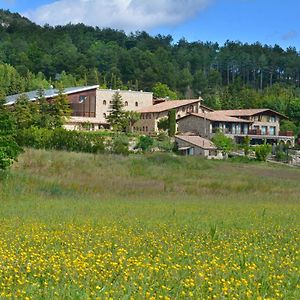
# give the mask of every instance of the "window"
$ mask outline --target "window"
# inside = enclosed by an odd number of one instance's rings
[[[125,106],[128,106],[128,101],[125,101]]]
[[[146,132],[148,132],[148,126],[146,126]]]
[[[79,103],[83,103],[84,101],[88,99],[88,97],[84,95],[80,95],[82,96],[79,96]]]
[[[78,97],[79,98],[72,100],[75,102],[70,103],[70,108],[71,106],[72,111],[71,115],[74,117],[95,117],[96,111],[96,96],[92,95],[88,96],[82,95]]]
[[[185,107],[182,107],[182,112],[185,112]]]
[[[145,128],[144,125],[142,130],[144,133],[145,129]]]
[[[269,134],[273,136],[277,135],[276,134],[276,127],[272,126],[269,128]]]
[[[268,133],[267,130],[267,126],[262,126],[261,128],[261,132],[264,136],[265,135]]]
[[[103,117],[106,118],[107,117],[106,113],[103,113]]]
[[[106,105],[107,104],[105,99],[104,101],[103,99],[103,105]]]
[[[135,102],[135,106],[138,107],[138,102]]]
[[[269,122],[274,122],[272,123],[276,122],[276,117],[274,116],[270,116],[269,118]]]

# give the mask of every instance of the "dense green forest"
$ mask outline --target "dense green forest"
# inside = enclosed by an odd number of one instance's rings
[[[0,88],[7,95],[36,88],[54,85],[59,81],[65,86],[99,84],[103,87],[151,91],[157,83],[165,83],[178,98],[203,97],[206,104],[215,108],[232,108],[269,107],[286,114],[297,123],[300,119],[300,53],[294,48],[282,49],[279,45],[246,44],[236,41],[228,41],[223,45],[211,42],[188,42],[184,38],[175,43],[171,36],[152,36],[143,31],[129,34],[108,28],[103,29],[87,26],[83,24],[51,27],[47,25],[42,27],[19,15],[0,10]]]

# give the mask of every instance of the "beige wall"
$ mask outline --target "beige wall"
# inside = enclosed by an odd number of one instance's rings
[[[125,106],[124,105],[124,110],[129,111],[136,111],[143,108],[153,105],[153,93],[146,92],[128,91],[118,91],[122,97],[123,102]],[[117,90],[106,90],[98,89],[96,99],[96,117],[99,122],[103,123],[107,122],[104,115],[108,116],[112,99]],[[105,106],[104,101],[107,101]]]
[[[148,134],[152,132],[157,132],[158,130],[157,125],[160,120],[168,117],[168,111],[162,111],[164,112],[154,113],[144,113],[141,115],[141,119],[137,122],[135,123],[134,128],[135,131],[145,133],[143,134]],[[199,102],[187,105],[184,105],[180,107],[176,108],[176,117],[177,119],[187,115],[188,113],[193,112],[199,112],[200,108],[200,99]]]
[[[96,118],[78,117],[72,117],[69,121],[65,128],[72,130],[74,129],[78,129],[82,123],[90,123],[94,125],[94,129],[96,130],[100,128],[102,124],[106,124],[107,122],[105,115],[108,117],[112,99],[115,93],[119,92],[122,97],[124,104],[124,110],[129,111],[136,111],[142,108],[148,107],[153,104],[153,93],[146,92],[128,91],[108,90],[98,89],[96,92]]]

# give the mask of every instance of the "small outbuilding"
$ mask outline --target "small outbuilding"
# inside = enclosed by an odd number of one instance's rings
[[[217,147],[209,140],[196,135],[176,135],[175,137],[175,141],[177,145],[178,149],[179,152],[183,155],[187,156],[192,155],[196,155],[205,157],[209,159],[223,159],[223,155],[221,150],[217,149]]]

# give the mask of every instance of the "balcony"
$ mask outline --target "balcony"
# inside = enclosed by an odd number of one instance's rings
[[[294,132],[292,131],[280,131],[279,134],[279,136],[281,136],[294,137]]]
[[[262,135],[262,131],[259,129],[250,129],[248,133],[250,135]]]
[[[242,130],[243,129],[237,131],[233,131],[233,130],[228,128],[222,129],[224,128],[215,127],[217,128],[212,128],[212,133],[223,132],[226,136],[226,134],[231,135],[238,135],[243,134],[241,135],[246,135],[247,133]]]

